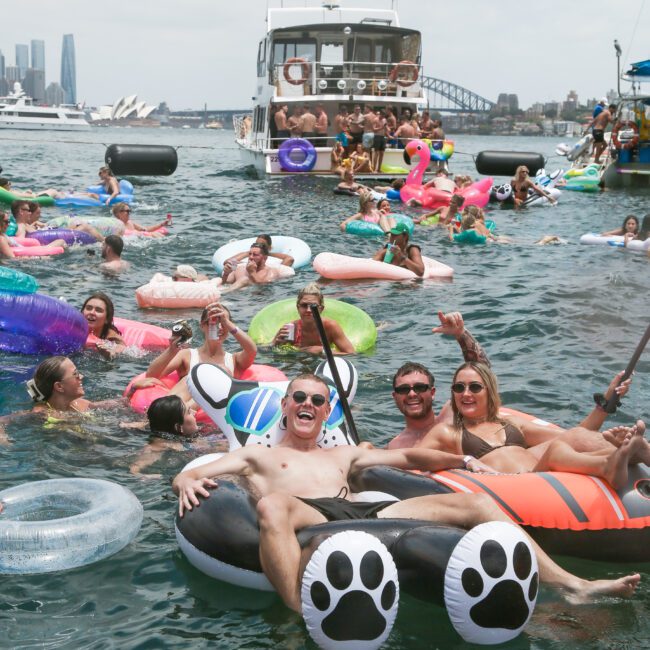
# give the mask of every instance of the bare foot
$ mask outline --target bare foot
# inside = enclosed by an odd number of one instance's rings
[[[629,459],[629,464],[644,463],[650,465],[650,444],[644,438],[646,426],[643,420],[638,420],[633,427],[621,426],[614,427],[603,432],[603,437],[611,444],[617,448],[621,446],[628,436],[641,438],[646,444],[635,442],[634,452]]]
[[[628,466],[632,452],[634,451],[633,442],[636,437],[629,432],[621,444],[607,459],[603,473],[603,478],[608,481],[614,489],[618,489],[627,483],[628,475]]]
[[[581,587],[571,594],[566,597],[569,602],[576,604],[582,604],[590,602],[600,596],[614,596],[624,598],[631,598],[634,594],[637,587],[641,579],[640,574],[636,573],[613,580],[606,580],[584,581]]]
[[[635,432],[635,427],[619,425],[611,428],[602,433],[603,437],[615,447],[619,448],[628,435],[633,435]]]

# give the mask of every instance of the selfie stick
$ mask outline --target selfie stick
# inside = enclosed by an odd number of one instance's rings
[[[650,338],[650,325],[648,325],[644,335],[635,350],[625,370],[621,379],[617,385],[618,385],[630,377],[640,357]],[[607,412],[617,404],[618,397],[615,390],[612,395],[608,400],[604,408]]]
[[[354,443],[358,445],[360,441],[341,379],[336,365],[334,360],[334,356],[330,347],[319,310],[318,305],[311,304],[310,310],[316,324],[326,358],[332,374],[349,431]]]

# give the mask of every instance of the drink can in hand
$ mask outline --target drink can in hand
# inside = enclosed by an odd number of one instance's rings
[[[291,322],[286,325],[287,329],[286,341],[290,342],[296,341],[295,340],[295,323]]]

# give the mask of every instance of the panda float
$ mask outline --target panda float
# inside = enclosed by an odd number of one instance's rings
[[[424,521],[401,519],[376,519],[330,522],[306,528],[298,532],[298,540],[305,553],[312,553],[303,574],[301,593],[305,623],[312,638],[321,648],[377,648],[388,638],[397,614],[400,591],[445,607],[455,630],[467,641],[482,644],[499,644],[518,636],[532,615],[537,596],[539,577],[535,553],[525,535],[515,527],[501,522],[484,523],[469,531]],[[177,542],[190,563],[207,575],[232,584],[269,591],[274,589],[263,573],[259,558],[259,533],[254,500],[240,483],[219,479],[219,487],[197,507],[175,520]],[[250,444],[275,445],[283,438],[284,425],[280,403],[289,382],[256,382],[236,380],[214,364],[197,364],[187,378],[192,397],[226,435],[231,450]],[[322,362],[315,371],[330,385],[331,413],[317,444],[324,448],[355,443],[344,421],[344,412],[327,362]],[[348,402],[353,400],[357,386],[357,371],[348,359],[335,359]],[[396,498],[381,492],[362,492],[363,501]],[[216,459],[218,453],[197,458],[184,470]]]

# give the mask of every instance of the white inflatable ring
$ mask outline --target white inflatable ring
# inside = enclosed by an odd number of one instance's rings
[[[111,481],[83,478],[69,478],[38,481],[17,486],[0,492],[3,509],[0,515],[0,574],[30,574],[63,570],[92,563],[115,553],[132,541],[138,533],[143,517],[143,508],[136,496],[128,489]]]

